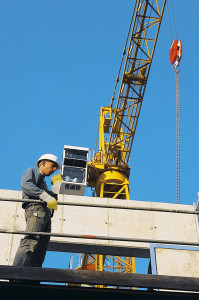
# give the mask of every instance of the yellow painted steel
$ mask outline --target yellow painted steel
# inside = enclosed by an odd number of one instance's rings
[[[110,107],[102,107],[100,111],[99,126],[99,131],[98,135],[99,139],[98,144],[95,151],[95,155],[89,166],[90,172],[89,171],[88,181],[91,186],[95,187],[95,183],[98,176],[103,172],[116,167],[118,171],[124,173],[128,178],[130,173],[129,160],[133,141],[140,113],[146,86],[153,58],[164,10],[166,4],[166,0],[158,0],[154,1],[150,0],[136,0],[131,26],[131,33],[128,38],[128,49],[125,48],[126,57],[123,74],[120,80],[118,75],[116,82],[120,84],[119,92],[116,105],[113,107],[113,96]]]
[[[111,102],[110,107],[101,107],[100,114],[98,132],[98,139],[93,157],[88,164],[88,186],[92,187],[97,197],[129,200],[129,186],[130,166],[129,159],[142,104],[146,86],[156,45],[164,10],[166,4],[166,0],[136,0],[129,32],[124,50],[119,72],[116,81],[116,85]],[[95,271],[101,271],[107,269],[120,272],[135,273],[135,258],[129,257],[123,258],[116,256],[115,257],[99,255],[95,255],[92,262],[95,266]],[[117,84],[120,82],[118,97],[115,107],[113,105]],[[124,68],[123,73],[120,79],[120,71],[123,64]],[[109,260],[109,267],[106,266],[106,260]],[[90,255],[87,255],[88,262]],[[124,63],[124,59],[126,53],[126,59]]]
[[[114,170],[110,170],[103,173],[99,176],[96,182],[96,195],[101,198],[105,197],[112,198],[117,199],[115,198],[121,199],[125,199],[129,198],[128,188],[129,184],[127,177],[123,174],[119,172]]]
[[[129,191],[129,182],[126,176],[123,174],[115,170],[110,170],[112,171],[107,171],[101,174],[97,180],[96,185],[96,193],[100,192],[99,193],[99,197],[107,197],[108,194],[110,198],[117,199],[115,198],[130,200]],[[110,261],[115,262],[117,271],[120,272],[132,273],[136,273],[135,261],[135,257],[127,257],[123,258],[118,256],[114,257],[108,256],[111,260]],[[98,255],[96,259],[101,259],[99,263],[99,267],[100,266],[97,270],[102,271],[104,270],[103,265],[105,261],[106,257],[105,255]],[[112,268],[112,272],[116,271],[113,266],[110,263],[109,268]],[[98,286],[101,287],[103,286]]]

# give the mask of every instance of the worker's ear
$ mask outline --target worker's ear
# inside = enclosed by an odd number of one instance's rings
[[[41,163],[42,166],[45,166],[46,162],[44,159]]]

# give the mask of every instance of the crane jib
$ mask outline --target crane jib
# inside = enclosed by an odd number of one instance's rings
[[[126,186],[130,173],[129,159],[143,100],[155,49],[166,3],[166,0],[145,0],[141,1],[137,0],[135,4],[126,42],[118,75],[116,79],[116,85],[111,102],[110,107],[101,107],[98,136],[99,140],[95,150],[95,154],[92,160],[89,164],[88,180],[88,184],[98,190],[97,195],[103,198],[105,194],[107,197],[114,197],[126,199],[129,197],[126,187],[122,189],[121,194],[118,194],[121,189],[120,185],[123,179]],[[121,177],[119,184],[115,176],[117,177],[115,172],[119,173]],[[118,96],[114,103],[116,89],[118,83]],[[115,175],[111,176],[107,171],[111,171]],[[123,72],[121,77],[120,74],[123,66]],[[102,176],[102,173],[106,173],[106,175]],[[108,192],[103,194],[104,190]]]

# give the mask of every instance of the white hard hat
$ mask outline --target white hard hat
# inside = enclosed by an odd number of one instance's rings
[[[39,169],[39,165],[42,160],[48,160],[56,163],[57,165],[57,169],[61,169],[61,166],[59,164],[57,156],[56,156],[52,154],[46,154],[42,155],[37,161],[36,164]]]

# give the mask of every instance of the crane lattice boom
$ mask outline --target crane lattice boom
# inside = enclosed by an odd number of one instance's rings
[[[120,84],[117,101],[114,108],[114,95],[109,107],[101,107],[99,125],[99,140],[93,160],[90,164],[88,180],[91,186],[95,186],[96,179],[105,171],[110,170],[114,170],[124,173],[128,178],[130,173],[129,160],[133,141],[139,117],[148,78],[160,27],[166,2],[166,0],[137,0],[135,4],[127,42],[128,48],[123,51],[124,56],[126,52],[126,59],[124,63],[123,73],[120,81],[118,75],[116,82]]]
[[[95,150],[94,157],[88,165],[88,186],[92,187],[98,197],[104,197],[116,199],[130,199],[129,194],[129,181],[130,169],[129,162],[130,154],[138,120],[151,65],[166,2],[166,0],[137,0],[135,4],[128,35],[127,40],[123,53],[122,63],[120,65],[119,73],[123,65],[123,73],[120,81],[119,75],[117,76],[115,90],[109,107],[101,107],[98,134],[99,140]],[[85,254],[83,258],[82,269],[92,269],[98,271],[102,271],[106,269],[106,262],[109,256],[103,255],[87,255]],[[126,257],[123,259],[120,257],[113,257],[112,261],[117,263],[117,270],[120,272],[135,273],[135,259],[131,257]],[[114,97],[119,81],[120,85],[116,104],[114,107]],[[126,53],[126,59],[123,64],[124,53]],[[128,46],[126,51],[126,44]],[[114,272],[114,265],[112,269]]]

